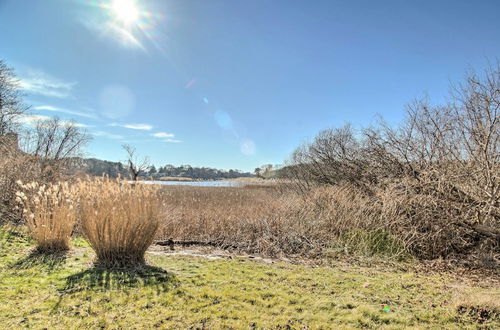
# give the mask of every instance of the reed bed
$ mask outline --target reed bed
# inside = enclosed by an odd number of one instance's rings
[[[297,255],[311,257],[319,257],[329,252],[338,253],[386,254],[392,257],[399,257],[406,253],[405,244],[385,231],[384,219],[379,206],[367,197],[349,187],[319,188],[304,196],[272,188],[250,187],[239,188],[225,187],[172,187],[162,188],[162,196],[166,203],[168,212],[159,234],[159,239],[171,239],[175,241],[196,241],[221,247],[273,256]]]

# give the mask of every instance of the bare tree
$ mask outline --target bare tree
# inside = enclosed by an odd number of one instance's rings
[[[19,81],[16,77],[12,68],[6,65],[4,61],[0,59],[0,135],[4,135],[7,133],[14,131],[17,126],[16,119],[27,111],[28,107],[23,103],[22,98]]]
[[[149,167],[149,159],[150,158],[146,157],[139,159],[136,153],[136,148],[130,145],[126,144],[121,146],[127,153],[128,158],[126,162],[131,176],[131,180],[136,181],[140,173],[147,170]]]
[[[88,133],[74,122],[63,121],[57,117],[46,120],[40,120],[35,123],[34,129],[28,132],[26,140],[26,148],[29,154],[33,155],[40,163],[42,175],[47,178],[55,178],[75,157],[82,156],[82,150],[91,139]]]

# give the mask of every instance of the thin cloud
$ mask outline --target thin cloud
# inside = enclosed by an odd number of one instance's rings
[[[38,115],[32,115],[26,114],[18,117],[13,120],[16,122],[25,125],[30,126],[34,126],[37,122],[41,121],[45,121],[50,119],[52,118],[48,116]]]
[[[93,131],[89,133],[95,136],[104,137],[111,139],[118,140],[123,140],[124,138],[123,136],[103,131]]]
[[[162,140],[162,142],[169,143],[178,143],[182,142],[181,140],[173,139],[164,139],[166,140]]]
[[[66,109],[48,105],[40,105],[42,106],[37,106],[33,107],[34,110],[43,111],[47,111],[63,113],[92,119],[98,119],[98,116],[94,113],[90,112],[83,112]]]
[[[37,123],[47,121],[53,119],[53,117],[46,116],[42,115],[29,114],[25,114],[21,116],[20,116],[15,119],[16,122],[27,126],[35,126]],[[60,120],[60,124],[65,126],[72,125],[76,127],[85,128],[92,127],[92,126],[85,124],[77,122]]]
[[[153,129],[153,126],[148,124],[124,124],[112,123],[108,125],[110,126],[117,127],[122,127],[135,130],[144,130],[148,131]]]
[[[77,122],[67,121],[63,121],[63,124],[66,125],[71,125],[69,124],[76,126],[76,127],[85,128],[89,128],[94,126],[90,125],[89,125]]]
[[[172,138],[176,136],[172,133],[162,132],[156,132],[158,133],[154,133],[150,135],[158,138]]]
[[[66,82],[60,79],[51,76],[43,71],[29,68],[20,75],[20,87],[28,93],[40,95],[48,97],[63,98],[70,98],[73,88],[77,84],[74,82]]]

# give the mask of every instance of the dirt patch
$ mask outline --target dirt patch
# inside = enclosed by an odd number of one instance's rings
[[[461,305],[457,307],[457,312],[458,314],[467,318],[477,323],[482,324],[488,322],[500,321],[500,310],[494,308],[490,308],[482,306],[473,306]]]
[[[291,260],[287,258],[268,258],[256,255],[234,253],[227,250],[224,250],[209,246],[191,245],[177,245],[166,246],[154,245],[149,248],[148,253],[155,255],[174,255],[198,257],[205,258],[210,260],[231,259],[243,258],[268,264],[272,264],[278,262],[291,262]]]

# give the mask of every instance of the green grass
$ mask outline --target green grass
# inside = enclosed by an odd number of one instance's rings
[[[93,269],[92,261],[95,255],[83,239],[74,240],[72,250],[66,255],[49,256],[33,253],[33,244],[21,234],[0,228],[0,323],[5,329],[24,328],[74,329],[79,328],[198,328],[357,328],[362,327],[399,329],[404,327],[421,328],[475,328],[479,326],[493,328],[500,327],[497,311],[490,310],[490,315],[480,325],[474,315],[476,310],[458,306],[454,297],[459,293],[468,298],[467,291],[489,298],[498,297],[499,288],[482,288],[460,284],[446,275],[426,275],[413,272],[393,271],[344,264],[333,267],[311,267],[281,263],[265,264],[241,258],[222,260],[210,260],[194,257],[148,255],[149,266],[138,271]]]

